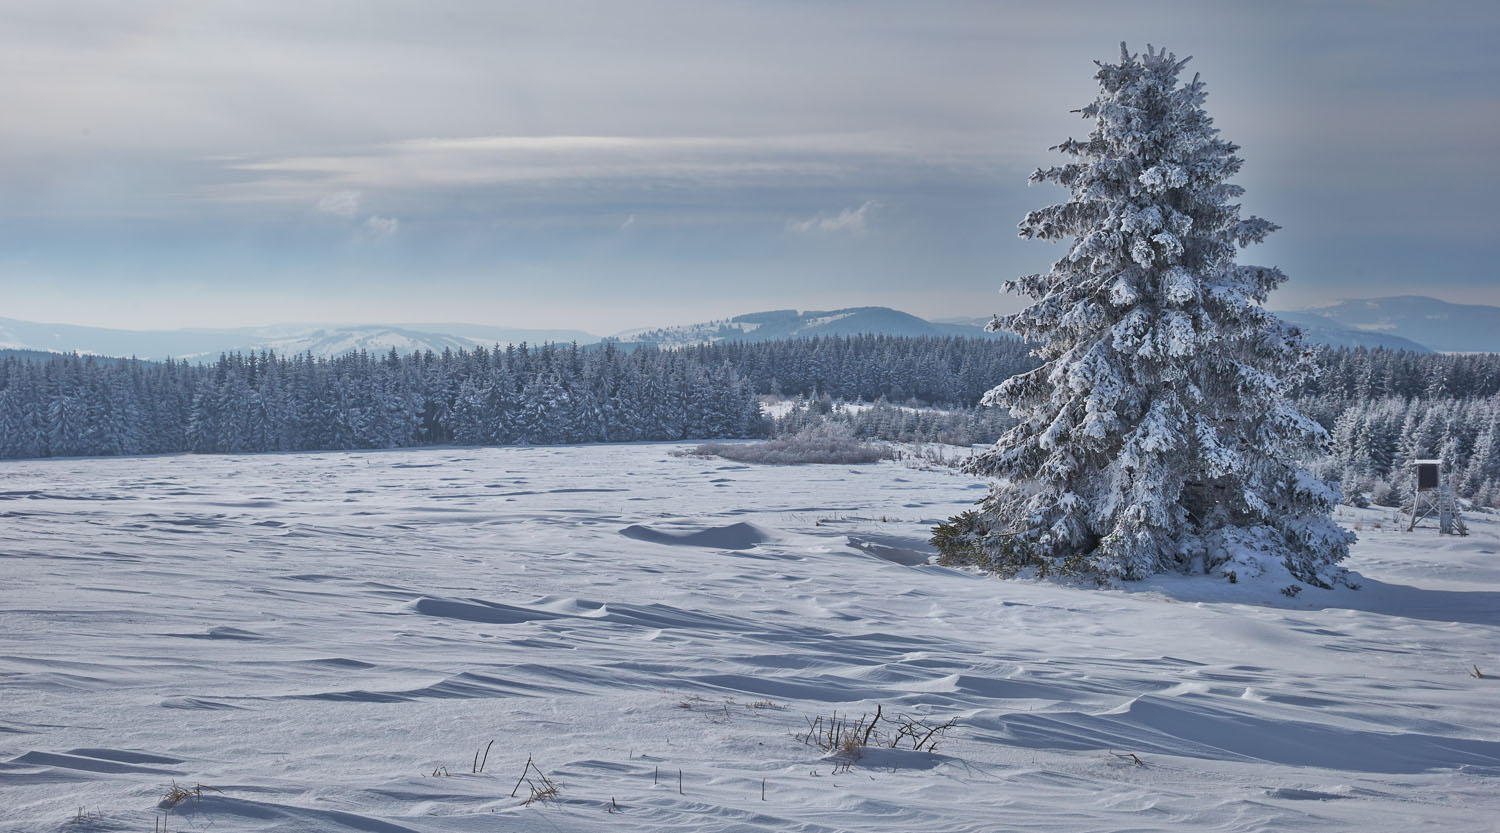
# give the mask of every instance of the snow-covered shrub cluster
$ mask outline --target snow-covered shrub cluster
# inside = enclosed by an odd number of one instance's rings
[[[1050,272],[1012,280],[1006,287],[1035,299],[1025,311],[995,323],[1039,345],[1040,368],[1010,378],[987,395],[986,402],[1008,405],[1021,422],[967,468],[975,473],[1003,478],[974,515],[959,516],[934,534],[943,555],[1004,572],[1036,570],[1134,580],[1163,571],[1217,571],[1233,564],[1248,543],[1268,542],[1292,577],[1325,588],[1338,579],[1353,536],[1330,519],[1338,490],[1298,467],[1326,447],[1326,431],[1294,407],[1286,377],[1310,370],[1312,355],[1295,332],[1261,306],[1285,277],[1278,269],[1236,264],[1238,248],[1261,240],[1277,226],[1257,217],[1240,217],[1237,147],[1219,137],[1202,105],[1207,94],[1201,81],[1178,82],[1185,62],[1162,50],[1132,56],[1123,47],[1119,64],[1099,64],[1100,96],[1079,112],[1094,125],[1087,140],[1069,140],[1056,147],[1074,161],[1033,173],[1032,182],[1060,184],[1071,194],[1069,201],[1029,213],[1020,225],[1021,237],[1072,241]]]
[[[757,443],[712,443],[698,446],[692,453],[705,456],[716,456],[739,462],[750,463],[787,465],[798,464],[862,464],[875,462],[887,455],[881,446],[858,440],[846,424],[835,422],[821,422],[808,425],[792,434]]]
[[[852,406],[837,404],[824,397],[800,404],[773,420],[772,435],[779,436],[793,434],[819,422],[834,422],[846,425],[858,439],[913,443],[937,443],[962,446],[992,443],[1016,422],[1002,409],[979,406],[967,408],[942,409],[892,405],[882,398],[869,406]]]

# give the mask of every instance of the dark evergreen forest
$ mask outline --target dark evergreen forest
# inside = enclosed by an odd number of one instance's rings
[[[861,336],[748,344],[730,343],[671,350],[543,345],[376,357],[361,352],[335,359],[230,353],[212,364],[128,361],[59,354],[43,361],[15,356],[0,361],[0,458],[184,452],[241,452],[402,447],[438,444],[542,444],[749,437],[766,431],[757,396],[768,393],[872,400],[882,397],[948,405],[974,403],[993,381],[1030,364],[1025,348],[1011,340]]]
[[[1024,346],[1015,340],[858,336],[706,345],[668,351],[651,347],[548,345],[380,356],[358,353],[333,359],[267,354],[229,354],[212,363],[152,362],[73,355],[9,354],[0,359],[0,458],[191,452],[222,453],[403,447],[446,444],[541,444],[753,437],[777,430],[759,411],[759,396],[917,404],[967,411],[948,418],[890,409],[841,415],[862,436],[884,439],[990,440],[1007,423],[1004,414],[974,410],[982,394],[997,382],[1035,365]],[[1346,492],[1393,505],[1405,495],[1407,460],[1444,458],[1461,495],[1486,505],[1500,505],[1500,354],[1448,355],[1358,348],[1319,351],[1320,375],[1298,384],[1297,404],[1332,433],[1332,454],[1315,464],[1320,474],[1342,480]],[[800,428],[828,407],[803,409],[780,422],[785,430]]]
[[[1447,355],[1361,349],[1322,350],[1319,377],[1302,382],[1297,399],[1300,408],[1331,431],[1331,455],[1314,466],[1321,476],[1341,481],[1347,499],[1356,502],[1366,497],[1380,505],[1399,506],[1408,499],[1412,475],[1408,462],[1415,459],[1441,459],[1459,494],[1481,505],[1500,507],[1500,354]]]

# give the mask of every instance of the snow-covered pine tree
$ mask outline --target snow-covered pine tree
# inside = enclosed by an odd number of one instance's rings
[[[949,560],[973,562],[1005,575],[1027,570],[1127,580],[1173,570],[1253,574],[1279,560],[1295,578],[1325,588],[1339,579],[1352,535],[1330,520],[1338,491],[1299,468],[1298,461],[1326,448],[1326,431],[1291,405],[1283,376],[1313,366],[1298,333],[1261,308],[1269,292],[1286,278],[1278,269],[1235,264],[1236,249],[1262,239],[1277,226],[1257,217],[1241,218],[1236,200],[1243,190],[1228,181],[1241,167],[1236,145],[1219,138],[1205,109],[1202,81],[1179,82],[1184,63],[1164,50],[1132,55],[1122,45],[1119,64],[1098,63],[1099,98],[1078,112],[1095,123],[1089,138],[1055,147],[1074,161],[1032,173],[1032,183],[1058,183],[1072,193],[1067,202],[1029,213],[1019,227],[1021,237],[1073,241],[1048,274],[1026,276],[1005,285],[1036,300],[1027,310],[993,323],[1037,343],[1042,367],[1010,378],[986,395],[986,404],[1006,404],[1021,422],[968,466],[976,474],[1007,478],[973,511],[936,528],[934,542]]]

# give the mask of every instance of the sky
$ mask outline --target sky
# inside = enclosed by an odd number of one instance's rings
[[[1153,44],[1193,58],[1218,128],[1242,148],[1244,208],[1284,227],[1241,261],[1280,266],[1291,278],[1270,305],[1286,309],[1350,298],[1419,293],[1465,303],[1500,304],[1500,161],[1500,10],[1491,2],[781,2],[385,2],[381,0],[212,2],[0,2],[0,317],[136,329],[284,323],[463,322],[609,333],[773,309],[887,305],[933,319],[1012,312],[1022,301],[1000,293],[1005,279],[1048,269],[1061,247],[1015,236],[1024,213],[1067,197],[1053,186],[1027,187],[1027,173],[1060,158],[1047,148],[1090,128],[1074,111],[1095,97],[1094,62]]]

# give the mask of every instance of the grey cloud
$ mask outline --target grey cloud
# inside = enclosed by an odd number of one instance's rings
[[[912,131],[903,136],[874,134],[823,134],[788,136],[710,137],[561,136],[499,136],[411,140],[340,154],[264,159],[230,163],[228,167],[244,176],[201,188],[201,198],[220,202],[301,203],[315,198],[321,211],[351,215],[357,210],[361,193],[374,193],[389,201],[426,193],[507,187],[575,189],[582,183],[596,187],[648,189],[651,183],[673,182],[688,188],[802,187],[811,181],[831,185],[867,182],[872,169],[891,182],[902,177],[936,183],[953,176],[956,169],[971,173],[1009,164],[1018,181],[1025,166],[994,151],[970,146],[963,135]]]
[[[863,291],[876,267],[896,286],[903,273],[943,272],[955,300],[981,286],[987,301],[1003,277],[1033,271],[1055,253],[1010,239],[1020,214],[1059,195],[1025,189],[1025,171],[1057,160],[1045,148],[1088,129],[1072,110],[1093,98],[1092,59],[1111,59],[1121,39],[1191,53],[1210,90],[1209,108],[1228,138],[1244,145],[1246,208],[1288,226],[1267,247],[1298,284],[1350,285],[1391,265],[1430,262],[1433,274],[1459,275],[1493,259],[1500,115],[1493,79],[1500,74],[1500,18],[1487,3],[1326,2],[1017,4],[997,2],[810,4],[681,2],[411,3],[392,0],[233,0],[229,2],[52,0],[0,7],[0,110],[13,115],[0,135],[0,216],[26,222],[24,267],[0,271],[0,280],[39,287],[66,262],[81,275],[89,252],[103,252],[95,283],[126,273],[150,275],[165,297],[183,297],[191,279],[234,265],[253,275],[369,274],[359,252],[391,269],[423,269],[437,256],[453,274],[489,275],[498,250],[514,253],[513,270],[544,284],[599,232],[614,241],[579,273],[634,275],[665,284],[732,270],[736,253],[761,252],[754,272],[798,275],[789,293],[816,278],[827,297]],[[880,228],[855,246],[808,246],[802,235],[846,235],[878,219]],[[57,280],[63,304],[89,279]],[[381,247],[343,246],[349,234],[387,241]],[[534,230],[547,222],[551,249],[539,251]]]

